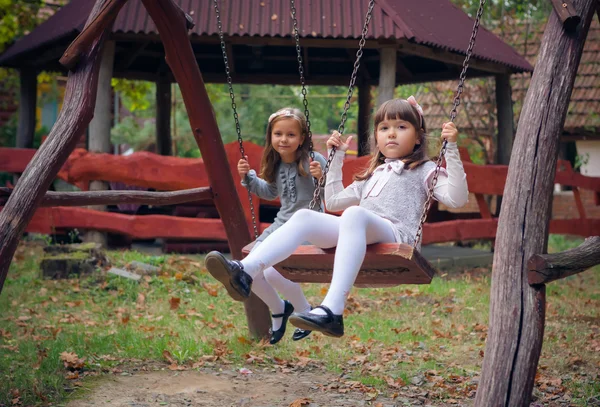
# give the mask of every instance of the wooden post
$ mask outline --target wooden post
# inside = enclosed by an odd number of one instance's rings
[[[509,165],[511,152],[514,138],[514,121],[511,86],[509,73],[502,75],[496,75],[495,80],[495,84],[497,116],[497,124],[498,132],[496,142],[496,164]],[[502,196],[497,196],[496,215],[499,216],[502,200]]]
[[[46,141],[42,144],[25,170],[13,193],[0,213],[0,293],[6,278],[12,258],[17,247],[19,239],[52,181],[56,176],[59,170],[75,147],[80,137],[92,118],[95,101],[102,43],[106,36],[105,32],[93,41],[91,47],[82,54],[78,68],[69,74],[62,110]],[[86,27],[94,20],[104,6],[115,0],[97,0],[86,23]]]
[[[161,74],[156,82],[156,137],[157,153],[163,155],[168,156],[172,155],[171,122],[171,83],[168,76],[164,74]]]
[[[235,188],[232,174],[229,169],[224,147],[211,104],[188,37],[185,13],[171,0],[141,0],[156,25],[165,49],[167,61],[180,87],[194,136],[202,154],[214,196],[214,201],[226,231],[232,255],[237,259],[242,258],[242,249],[251,239],[240,201]],[[251,334],[257,337],[263,337],[267,335],[271,324],[268,309],[259,298],[253,295],[244,304]]]
[[[545,317],[545,286],[529,286],[527,261],[533,255],[546,250],[558,146],[585,40],[597,0],[578,0],[575,5],[583,18],[582,24],[576,33],[567,33],[555,13],[551,14],[545,31],[532,80],[524,102],[510,163],[498,227],[492,277],[489,328],[481,377],[475,401],[476,407],[520,407],[529,405],[542,346]]]
[[[573,4],[572,0],[551,0],[554,9],[560,19],[562,23],[564,28],[569,31],[574,31],[582,19],[577,13]]]
[[[396,48],[382,48],[380,51],[380,72],[377,105],[379,106],[384,102],[393,98],[394,96],[394,91],[396,83],[396,67],[397,53]]]
[[[16,145],[17,148],[33,148],[36,120],[37,81],[37,72],[29,68],[24,68],[19,70],[20,76],[19,118]]]
[[[358,127],[357,132],[358,156],[363,156],[369,154],[370,148],[369,141],[369,137],[371,109],[372,108],[371,104],[370,85],[367,83],[361,83],[358,88]]]
[[[89,128],[88,151],[95,153],[112,153],[111,138],[110,134],[112,126],[111,112],[112,100],[112,91],[111,82],[113,70],[115,49],[115,41],[107,41],[104,46],[98,80],[98,86],[93,120],[90,123]],[[106,247],[107,241],[107,233],[90,230],[83,235],[83,241],[99,243]],[[89,188],[90,191],[102,191],[110,189],[107,182],[99,180],[90,181]],[[106,206],[102,205],[89,206],[90,209],[106,211]]]

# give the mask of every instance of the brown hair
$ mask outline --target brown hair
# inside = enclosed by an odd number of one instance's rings
[[[310,156],[309,151],[310,144],[308,138],[308,130],[306,117],[299,109],[293,108],[283,108],[274,113],[269,119],[266,134],[266,143],[261,162],[260,177],[270,183],[276,182],[276,176],[275,171],[281,161],[281,157],[273,147],[272,144],[271,135],[274,124],[283,119],[287,119],[291,118],[297,120],[300,125],[301,131],[300,137],[304,137],[304,141],[296,151],[296,161],[298,168],[298,173],[302,176],[308,175],[301,163],[309,161]]]
[[[411,124],[417,131],[417,137],[421,144],[416,144],[412,153],[407,156],[400,158],[410,170],[430,160],[427,154],[427,137],[425,121],[414,106],[404,99],[393,99],[385,102],[379,107],[374,116],[374,129],[371,138],[372,152],[372,157],[365,171],[354,176],[354,180],[365,180],[369,178],[378,166],[384,162],[385,157],[376,147],[377,128],[380,123],[387,119],[403,120]]]

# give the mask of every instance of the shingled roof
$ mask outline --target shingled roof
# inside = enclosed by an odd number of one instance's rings
[[[376,0],[368,39],[377,40],[407,40],[413,43],[464,54],[470,36],[472,21],[464,12],[456,7],[448,0]],[[360,38],[367,2],[363,0],[314,0],[296,2],[302,38],[356,39]],[[230,0],[221,2],[224,30],[229,36],[248,37],[289,37],[292,30],[287,1],[270,0]],[[61,42],[68,44],[83,27],[95,0],[72,0],[47,21],[11,46],[0,58],[0,65],[17,66],[50,43]],[[515,72],[529,71],[532,67],[517,52],[490,32],[482,28],[473,54],[477,58],[504,66]],[[131,0],[123,7],[111,31],[116,34],[134,34],[156,37],[157,31],[141,2]],[[216,36],[217,29],[211,0],[174,0],[196,21],[191,37]]]
[[[597,19],[593,19],[584,48],[569,106],[564,128],[565,136],[586,137],[600,137],[600,24]],[[495,114],[494,79],[476,79],[467,82],[463,99],[456,122],[462,132],[493,135],[496,131]],[[423,105],[429,128],[440,128],[443,122],[447,121],[452,102],[452,97],[457,81],[423,84],[419,102]],[[539,49],[546,24],[531,24],[521,22],[503,26],[504,32],[499,35],[534,65]],[[530,74],[518,74],[511,77],[513,106],[516,126],[530,81]]]

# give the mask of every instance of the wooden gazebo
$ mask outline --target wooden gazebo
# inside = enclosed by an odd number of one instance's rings
[[[368,130],[367,120],[371,106],[369,86],[379,86],[378,100],[386,100],[392,97],[394,87],[403,84],[456,79],[460,72],[472,24],[470,18],[448,0],[377,0],[357,82],[359,111],[358,135],[365,136]],[[266,84],[299,84],[298,70],[289,3],[269,0],[228,0],[221,2],[222,18],[234,82],[239,83]],[[298,16],[306,79],[309,85],[347,85],[351,72],[368,2],[360,0],[317,0],[309,3],[297,2]],[[166,155],[170,154],[169,114],[170,84],[174,79],[165,58],[165,52],[156,27],[145,8],[136,2],[127,2],[115,19],[104,55],[104,69],[107,76],[153,81],[157,83],[157,144],[159,152]],[[18,68],[21,74],[21,105],[18,147],[30,147],[33,139],[36,74],[42,70],[66,72],[58,60],[71,42],[82,30],[94,4],[94,0],[72,0],[47,21],[11,46],[0,58],[0,66]],[[507,79],[512,73],[533,71],[531,65],[513,49],[489,31],[481,29],[470,65],[469,77],[496,75],[499,85],[496,91],[507,104],[497,107],[503,123],[512,123],[510,97],[505,97],[510,90]],[[205,81],[217,83],[226,81],[212,0],[175,0],[180,8],[191,16],[194,26],[189,32],[193,51]],[[99,98],[111,90],[100,81]],[[102,151],[103,147],[91,143],[90,150]],[[511,130],[503,136],[512,138],[512,126],[505,126]],[[95,137],[96,131],[90,128],[90,136]]]

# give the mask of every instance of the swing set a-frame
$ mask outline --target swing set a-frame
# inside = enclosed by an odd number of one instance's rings
[[[527,97],[522,111],[509,168],[497,235],[491,298],[489,331],[482,373],[475,402],[476,406],[522,406],[529,405],[543,338],[546,283],[584,270],[600,262],[600,238],[591,238],[578,248],[564,254],[544,255],[547,243],[551,196],[559,141],[576,73],[591,20],[600,7],[598,0],[565,0],[554,6],[557,11],[550,16]],[[20,238],[49,186],[91,120],[95,104],[101,52],[108,28],[127,0],[97,0],[83,31],[65,52],[60,62],[70,70],[62,111],[48,137],[29,164],[0,214],[0,291],[3,285]],[[179,202],[210,198],[214,201],[226,231],[232,255],[241,259],[243,247],[252,239],[227,164],[224,147],[210,102],[187,33],[192,21],[172,0],[141,0],[157,27],[166,52],[166,59],[181,89],[193,133],[205,162],[211,187],[179,192]],[[265,333],[268,323],[266,307],[254,297],[245,303],[251,333]],[[417,269],[416,252],[409,249],[412,256],[396,255],[396,263],[408,260],[406,268]],[[311,253],[313,264],[321,267],[326,254]],[[98,204],[107,193],[87,193]],[[293,261],[292,268],[299,269],[300,261]],[[580,19],[573,25],[573,13]],[[475,33],[471,38],[471,51]],[[139,203],[145,202],[141,194]]]

